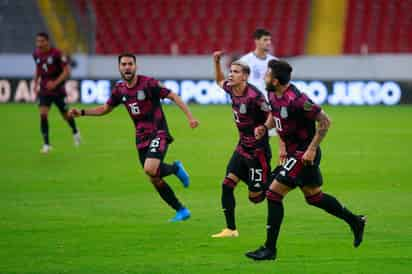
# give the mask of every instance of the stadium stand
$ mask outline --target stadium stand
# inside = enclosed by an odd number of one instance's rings
[[[92,5],[96,18],[96,54],[114,54],[124,51],[130,51],[140,54],[208,54],[214,50],[222,48],[232,52],[244,53],[250,50],[253,46],[251,35],[256,27],[264,27],[270,30],[274,36],[273,42],[276,56],[291,56],[304,54],[305,35],[307,30],[310,7],[310,1],[304,0],[263,0],[259,1],[249,0],[199,0],[195,1],[175,0],[170,1],[160,0],[123,1],[115,0],[93,0]],[[86,0],[76,0],[79,8],[85,10],[86,6]]]
[[[346,22],[346,26],[344,44],[344,54],[375,53],[401,53],[412,52],[412,0],[348,0]]]
[[[33,51],[34,39],[35,33],[47,30],[43,20],[39,12],[37,5],[35,1],[13,0],[0,0],[0,26],[1,24],[0,33],[0,52],[17,53],[27,53]]]

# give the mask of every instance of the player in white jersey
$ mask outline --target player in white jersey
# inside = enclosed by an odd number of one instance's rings
[[[258,88],[260,92],[264,94],[268,101],[268,98],[264,77],[267,70],[269,61],[275,59],[279,59],[269,53],[271,46],[271,33],[265,29],[259,28],[255,30],[253,35],[255,43],[255,50],[241,57],[240,60],[244,62],[250,66],[251,72],[248,79],[248,82]],[[269,133],[270,136],[276,136],[276,130],[270,130]]]

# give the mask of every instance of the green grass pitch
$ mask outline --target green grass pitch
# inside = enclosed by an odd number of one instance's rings
[[[345,224],[320,210],[307,205],[299,191],[292,192],[285,200],[285,216],[278,246],[278,260],[268,262],[253,262],[244,257],[244,253],[261,245],[265,236],[266,202],[256,205],[249,203],[245,184],[240,184],[236,190],[237,206],[237,221],[240,237],[232,239],[213,239],[209,236],[224,228],[224,219],[220,207],[220,189],[226,165],[237,141],[237,135],[229,106],[192,106],[192,110],[202,123],[198,129],[191,131],[183,114],[174,106],[165,106],[169,127],[176,140],[169,148],[166,161],[181,159],[191,175],[192,186],[185,190],[174,177],[166,178],[177,194],[192,211],[192,218],[187,222],[175,224],[167,222],[174,214],[160,199],[144,175],[138,163],[134,142],[134,127],[122,106],[106,117],[85,117],[77,120],[85,143],[79,148],[74,148],[70,131],[54,107],[50,117],[51,139],[54,149],[50,155],[40,155],[41,139],[36,105],[0,105],[1,126],[0,193],[0,273],[111,273],[306,273],[412,273],[412,187],[411,183],[412,163],[412,108],[408,106],[386,107],[325,107],[334,122],[322,146],[324,154],[322,165],[325,182],[323,190],[334,195],[353,211],[369,215],[363,244],[357,249],[352,248],[352,235]],[[272,139],[273,155],[277,153],[276,139]]]

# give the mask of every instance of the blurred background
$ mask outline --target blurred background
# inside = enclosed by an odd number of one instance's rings
[[[0,273],[88,274],[139,273],[291,273],[342,274],[411,273],[412,251],[412,186],[411,182],[412,97],[412,0],[68,0],[0,0],[0,114],[1,120],[0,194]],[[322,172],[325,178],[325,191],[334,194],[352,211],[369,215],[365,241],[359,249],[353,249],[351,232],[345,225],[306,205],[298,190],[287,196],[285,220],[280,238],[279,259],[274,263],[257,264],[247,261],[243,254],[263,242],[266,216],[266,203],[251,206],[247,197],[247,188],[242,185],[236,191],[237,213],[241,237],[226,241],[216,241],[209,236],[221,229],[223,224],[220,203],[221,184],[227,163],[238,137],[228,97],[214,83],[212,52],[219,49],[226,50],[226,63],[255,49],[253,33],[256,28],[267,28],[272,34],[272,54],[293,64],[293,81],[317,103],[321,104],[333,121],[333,127],[322,145]],[[183,160],[192,180],[191,188],[184,190],[176,178],[170,177],[170,183],[194,215],[187,224],[177,225],[166,222],[173,214],[158,198],[137,161],[133,128],[123,109],[100,119],[76,119],[84,141],[79,148],[74,148],[71,133],[54,106],[50,116],[52,153],[46,155],[39,153],[41,141],[38,112],[33,87],[35,34],[44,31],[49,33],[53,45],[71,56],[72,74],[66,85],[69,103],[85,109],[90,104],[105,103],[114,84],[119,78],[117,55],[125,50],[136,54],[140,73],[157,78],[191,104],[190,108],[200,121],[200,128],[191,131],[179,108],[170,105],[163,107],[175,140],[166,161]],[[271,139],[273,151],[272,167],[277,164],[277,137]]]
[[[411,102],[412,74],[412,0],[249,0],[64,0],[0,0],[0,102],[31,102],[35,99],[30,92],[34,65],[31,55],[33,51],[35,33],[42,31],[48,32],[54,45],[72,57],[72,81],[66,82],[70,102],[100,103],[105,101],[115,80],[119,78],[115,55],[125,51],[134,53],[138,56],[139,72],[161,79],[171,89],[183,96],[185,100],[205,104],[228,103],[228,98],[217,90],[213,82],[213,69],[210,56],[214,50],[223,49],[227,52],[228,60],[254,50],[253,31],[260,26],[272,32],[272,54],[286,59],[294,65],[294,77],[298,85],[318,103],[351,105],[402,104]]]

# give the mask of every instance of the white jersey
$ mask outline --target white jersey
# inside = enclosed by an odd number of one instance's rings
[[[241,57],[240,60],[248,64],[250,68],[251,72],[249,77],[248,82],[255,86],[265,95],[266,99],[268,99],[267,94],[265,87],[265,85],[264,76],[267,70],[269,61],[274,59],[277,60],[278,58],[269,54],[267,54],[265,59],[260,58],[256,56],[254,52],[251,52]]]

